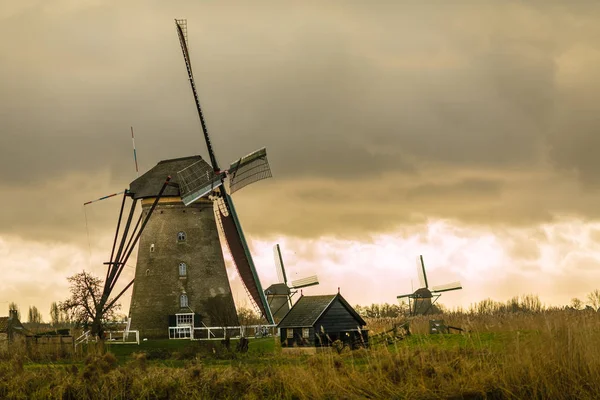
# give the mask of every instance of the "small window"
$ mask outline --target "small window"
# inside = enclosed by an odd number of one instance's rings
[[[186,276],[187,274],[187,267],[186,263],[182,262],[179,265],[179,276]]]
[[[193,314],[176,314],[176,319],[177,327],[192,326],[193,326]]]
[[[155,245],[153,244],[151,244],[150,247],[150,252],[153,253],[155,249]]]
[[[302,331],[302,337],[305,338],[309,338],[309,328],[303,328]]]
[[[183,308],[188,307],[188,298],[186,294],[182,294],[180,297],[180,307]]]
[[[146,271],[146,276],[149,276],[150,275],[150,271],[148,268]]]
[[[178,233],[178,242],[182,242],[186,240],[186,233],[182,231],[181,231],[179,232]]]
[[[291,339],[292,337],[293,339],[293,328],[288,328],[286,334],[287,332],[287,338]]]

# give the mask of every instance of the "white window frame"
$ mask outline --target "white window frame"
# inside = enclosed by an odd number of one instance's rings
[[[302,328],[302,337],[305,338],[309,338],[310,334],[310,328]]]
[[[187,295],[185,294],[181,294],[180,297],[180,308],[187,308],[189,305],[189,300]]]
[[[187,314],[176,314],[176,326],[179,327],[193,327],[194,315],[190,313],[185,313]]]
[[[287,328],[286,333],[286,337],[289,339],[293,338],[294,336],[293,328]]]
[[[185,231],[179,231],[177,235],[177,241],[180,242],[185,242],[187,238]]]
[[[179,265],[179,275],[180,277],[184,277],[187,276],[187,264],[184,262],[180,262]]]

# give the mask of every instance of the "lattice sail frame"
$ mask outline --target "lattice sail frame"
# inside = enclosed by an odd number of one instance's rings
[[[432,290],[430,291],[440,293],[438,292],[443,292],[462,289],[462,284],[458,281],[454,282],[452,282],[447,284],[435,286],[430,289]]]
[[[311,286],[320,284],[319,283],[317,274],[313,276],[311,276],[292,281],[291,286],[292,288],[297,289]]]
[[[177,173],[179,182],[182,201],[187,206],[200,198],[206,196],[216,188],[222,185],[222,179],[221,175],[215,174],[211,166],[203,160],[199,160],[185,168]]]
[[[242,281],[245,289],[251,302],[257,311],[265,317],[269,323],[274,323],[273,316],[261,284],[248,247],[246,242],[234,207],[228,194],[222,191],[222,195],[225,199],[221,197],[216,200],[215,213],[219,230],[225,246],[232,258],[233,262]],[[226,199],[229,203],[229,208],[225,202]]]
[[[230,164],[228,172],[230,194],[232,194],[238,190],[252,183],[272,177],[271,170],[267,159],[266,148],[262,148]]]

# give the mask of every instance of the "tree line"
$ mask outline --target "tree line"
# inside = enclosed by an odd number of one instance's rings
[[[528,294],[514,297],[505,302],[497,301],[489,298],[472,304],[467,308],[458,307],[454,309],[450,310],[440,303],[435,303],[432,307],[431,314],[452,312],[457,313],[482,314],[499,314],[504,313],[527,312],[535,313],[544,311],[565,309],[576,310],[587,310],[600,311],[600,290],[596,289],[588,294],[585,302],[578,298],[571,299],[570,304],[562,306],[548,306],[544,305],[537,295]],[[395,318],[409,315],[410,311],[407,303],[403,301],[399,304],[391,304],[387,303],[379,304],[373,304],[366,306],[357,305],[353,308],[364,318]]]
[[[29,306],[26,321],[23,320],[19,306],[14,302],[9,302],[9,310],[12,312],[16,312],[17,317],[20,321],[35,324],[41,324],[45,322],[40,311],[36,306]],[[71,323],[71,320],[69,316],[65,311],[61,310],[58,302],[52,302],[49,311],[50,318],[49,323],[52,326],[57,326]]]

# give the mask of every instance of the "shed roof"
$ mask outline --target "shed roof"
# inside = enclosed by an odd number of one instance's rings
[[[29,334],[29,330],[25,329],[21,322],[17,319],[13,319],[10,316],[6,317],[0,317],[0,333],[6,333],[10,330],[13,332],[17,331],[25,334]]]
[[[302,296],[278,324],[277,328],[308,327],[313,326],[317,321],[337,299],[362,326],[367,324],[360,316],[339,293],[334,295]]]
[[[133,198],[138,199],[152,197],[156,197],[165,181],[167,176],[171,176],[170,183],[178,183],[178,172],[198,161],[202,161],[206,163],[200,155],[191,156],[161,161],[155,166],[138,178],[131,182],[129,191],[133,194]],[[178,187],[169,185],[165,189],[162,196],[180,196],[180,191]]]

